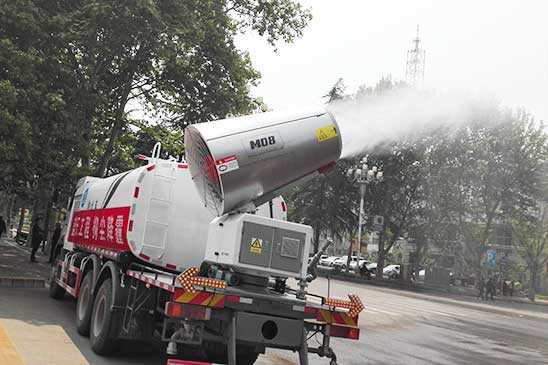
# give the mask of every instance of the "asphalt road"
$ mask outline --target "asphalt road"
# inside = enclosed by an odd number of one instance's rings
[[[545,307],[520,305],[472,303],[415,294],[351,283],[331,281],[331,295],[342,297],[349,292],[354,292],[362,298],[367,307],[360,317],[361,339],[357,341],[335,339],[332,345],[339,358],[339,364],[347,365],[358,364],[548,364],[548,313]],[[26,365],[77,365],[81,364],[114,365],[162,365],[166,362],[149,348],[122,349],[121,354],[113,358],[103,358],[96,355],[90,350],[88,339],[77,334],[74,325],[75,300],[55,301],[48,298],[46,289],[16,289],[0,288],[0,346],[2,346],[2,332]],[[297,364],[297,354],[280,351],[268,351],[266,355],[261,356],[258,365],[286,364]],[[310,290],[323,295],[327,294],[327,280],[318,278],[313,284]],[[310,365],[329,364],[327,360],[311,354]],[[312,347],[316,343],[312,338],[309,343]]]

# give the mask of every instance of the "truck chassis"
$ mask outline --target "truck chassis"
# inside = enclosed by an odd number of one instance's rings
[[[259,353],[264,353],[267,347],[290,350],[299,353],[300,365],[307,365],[309,352],[330,359],[330,365],[337,365],[337,358],[330,345],[331,337],[359,339],[358,316],[351,316],[348,310],[331,305],[327,298],[308,294],[309,300],[298,299],[296,292],[289,289],[282,293],[266,288],[255,290],[237,287],[216,288],[194,285],[194,292],[184,290],[180,280],[181,274],[164,271],[136,262],[123,252],[87,247],[65,252],[52,266],[50,280],[50,297],[60,299],[67,293],[77,299],[76,312],[76,326],[79,333],[90,336],[92,348],[98,354],[107,355],[113,352],[121,340],[145,341],[163,344],[167,355],[175,360],[211,361],[233,365],[253,364]],[[308,347],[308,339],[316,335],[323,336],[319,347]]]

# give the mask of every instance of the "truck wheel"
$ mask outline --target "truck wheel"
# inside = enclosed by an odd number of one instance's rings
[[[48,282],[49,286],[49,296],[54,299],[58,300],[63,298],[65,294],[65,289],[58,285],[56,279],[57,275],[58,265],[53,265],[51,268]]]
[[[90,329],[90,339],[92,350],[99,355],[107,355],[113,352],[118,344],[118,342],[115,336],[115,330],[117,327],[117,316],[110,310],[112,305],[113,297],[112,279],[109,278],[102,282],[101,286],[98,291],[94,301],[91,318]]]
[[[93,272],[89,270],[85,275],[82,281],[76,307],[76,326],[77,330],[81,335],[88,336],[90,331],[91,317],[93,306],[92,284],[93,276]]]

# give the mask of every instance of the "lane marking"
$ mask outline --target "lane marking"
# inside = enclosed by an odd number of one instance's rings
[[[24,362],[7,333],[4,328],[0,323],[0,364],[5,365],[24,365]]]

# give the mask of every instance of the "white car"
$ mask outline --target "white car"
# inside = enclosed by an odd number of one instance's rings
[[[367,260],[363,258],[358,259],[360,260],[352,260],[350,264],[350,268],[353,270],[358,270],[362,268],[365,264],[367,268],[367,266],[370,262]]]
[[[391,278],[396,279],[400,274],[400,265],[396,265],[392,264],[394,265],[389,265],[383,268],[383,276],[388,276],[388,278]]]
[[[322,257],[319,262],[319,265],[323,266],[332,267],[335,260],[336,260],[340,257],[336,256],[322,256]]]
[[[320,257],[320,261],[319,259],[318,264],[320,264],[322,259],[329,257],[326,255],[321,255]],[[310,265],[310,264],[313,259],[315,255],[311,255],[313,256],[310,256],[308,260],[308,264]]]
[[[346,268],[348,256],[343,256],[338,259],[334,261],[333,266],[334,267],[340,270],[346,270]],[[364,258],[362,257],[355,256],[351,256],[350,265],[350,269],[354,269],[360,260],[364,260]]]

